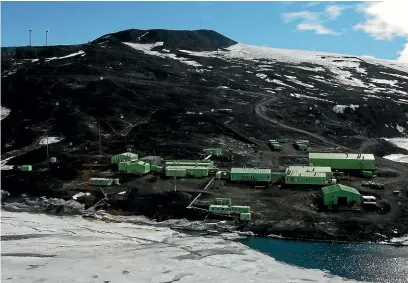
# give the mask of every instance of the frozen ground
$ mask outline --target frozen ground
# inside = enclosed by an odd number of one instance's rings
[[[70,282],[164,282],[243,282],[247,283],[252,282],[355,282],[332,276],[322,271],[299,268],[280,263],[268,256],[252,250],[241,244],[216,237],[191,236],[166,228],[126,223],[110,223],[86,220],[80,217],[59,217],[40,214],[19,213],[2,211],[2,267],[1,280],[5,282]]]

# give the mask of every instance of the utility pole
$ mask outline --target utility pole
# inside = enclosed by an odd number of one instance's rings
[[[48,43],[48,34],[49,30],[47,28],[46,33],[45,44],[47,47]]]
[[[98,127],[99,137],[99,155],[101,156],[102,155],[101,144],[101,136],[100,123],[98,123]]]
[[[47,159],[47,167],[49,171],[49,160],[50,162],[49,155],[49,149],[48,140],[49,142],[48,135],[48,131],[47,129],[46,138],[46,143]]]
[[[31,46],[31,34],[32,30],[30,27],[29,32],[29,46]]]
[[[174,190],[176,193],[176,176],[174,176]]]

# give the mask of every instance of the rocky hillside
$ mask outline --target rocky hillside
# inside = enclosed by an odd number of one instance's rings
[[[408,132],[408,67],[394,62],[370,58],[315,52],[277,49],[241,44],[211,30],[181,31],[132,29],[106,35],[82,45],[71,46],[27,47],[2,48],[2,122],[2,159],[40,149],[39,141],[47,134],[62,140],[52,148],[57,152],[97,152],[99,127],[101,128],[104,152],[112,153],[131,144],[147,153],[188,155],[214,142],[217,136],[223,135],[262,145],[271,137],[289,132],[291,127],[318,134],[341,144],[350,137],[364,138],[406,136]],[[277,123],[288,127],[277,129],[260,117],[260,112]],[[233,108],[232,115],[217,114],[210,109]]]

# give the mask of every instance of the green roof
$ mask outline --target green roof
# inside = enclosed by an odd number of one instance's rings
[[[326,186],[328,187],[323,187],[322,190],[323,194],[328,194],[333,193],[339,191],[347,191],[351,193],[360,195],[359,191],[356,189],[345,185],[339,184],[335,184],[337,185]]]
[[[309,159],[351,159],[358,160],[356,159],[367,160],[375,160],[375,158],[373,154],[363,154],[345,153],[309,153]]]
[[[226,205],[210,205],[210,208],[230,208],[230,206]]]
[[[325,178],[326,178],[326,173],[322,172],[316,172],[298,171],[291,171],[289,175],[288,173],[286,176],[291,177],[315,177],[320,178],[318,177]]]
[[[303,172],[321,172],[325,173],[332,172],[331,167],[313,166],[289,166],[286,170],[286,172],[290,171]]]
[[[248,168],[231,168],[231,173],[239,174],[252,173],[270,174],[271,173],[271,169],[266,169]]]

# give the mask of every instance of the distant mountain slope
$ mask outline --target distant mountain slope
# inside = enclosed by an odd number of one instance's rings
[[[85,148],[96,151],[97,145],[98,124],[102,125],[105,149],[115,151],[119,144],[123,147],[125,134],[128,143],[135,142],[144,146],[148,152],[160,150],[164,153],[181,152],[174,146],[182,144],[186,155],[210,143],[214,135],[227,135],[246,140],[246,136],[261,144],[277,134],[277,128],[265,122],[252,110],[261,101],[266,101],[260,109],[270,118],[290,126],[303,129],[341,142],[350,137],[385,137],[406,136],[408,131],[408,68],[397,62],[360,57],[309,51],[287,50],[253,46],[238,43],[215,32],[207,30],[187,31],[153,30],[136,30],[132,29],[103,36],[87,44],[70,46],[28,47],[2,48],[2,106],[9,115],[2,115],[2,155],[32,144],[48,132],[65,139],[59,145],[64,148]],[[212,113],[215,108],[233,108],[233,114],[228,116]]]

